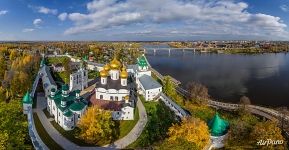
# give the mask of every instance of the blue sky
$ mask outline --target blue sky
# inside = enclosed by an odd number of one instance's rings
[[[188,0],[73,0],[0,0],[0,40],[104,40],[231,40],[289,40],[289,0]]]

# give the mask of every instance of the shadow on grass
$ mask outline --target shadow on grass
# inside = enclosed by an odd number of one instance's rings
[[[53,150],[63,150],[63,148],[54,141],[49,135],[44,128],[38,117],[39,116],[35,113],[33,113],[33,117],[35,126],[38,133],[38,134],[47,147]]]
[[[50,122],[57,131],[66,138],[70,141],[80,146],[89,146],[87,147],[100,146],[98,145],[90,144],[85,142],[84,140],[77,138],[77,135],[79,135],[80,130],[79,128],[75,128],[75,129],[70,131],[66,131],[54,121],[52,121]]]

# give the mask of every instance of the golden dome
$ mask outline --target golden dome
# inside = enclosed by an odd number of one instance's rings
[[[115,56],[114,58],[110,63],[110,68],[113,69],[118,69],[122,66],[120,61],[117,60]]]
[[[127,78],[128,76],[128,72],[127,72],[125,67],[123,67],[121,72],[120,75],[121,78]]]
[[[105,71],[109,71],[110,69],[110,68],[109,64],[107,64],[103,67]]]
[[[100,76],[103,77],[107,77],[108,76],[108,72],[103,69],[103,70],[100,71]]]

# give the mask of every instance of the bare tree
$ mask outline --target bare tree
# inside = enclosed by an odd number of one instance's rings
[[[210,96],[209,96],[207,87],[206,87],[200,83],[199,83],[192,81],[187,84],[187,90],[189,93],[190,94],[186,97],[191,101],[193,101],[197,103],[198,104],[204,104],[202,103],[207,102],[207,98],[208,100]]]
[[[246,105],[250,105],[251,103],[250,99],[246,96],[242,96],[240,99],[240,104]]]
[[[287,107],[280,107],[276,109],[280,112],[281,115],[280,116],[282,131],[284,128],[288,128],[289,126],[288,125],[288,121],[285,120],[285,117],[288,116],[289,116],[289,111]],[[287,126],[284,126],[285,125]]]
[[[242,107],[240,109],[240,113],[243,114],[249,113],[248,107],[247,106],[251,104],[251,103],[250,99],[246,96],[242,96],[240,99],[240,102],[238,103],[240,103]]]

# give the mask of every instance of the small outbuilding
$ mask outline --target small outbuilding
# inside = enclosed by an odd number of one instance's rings
[[[229,125],[228,121],[225,120],[220,117],[218,113],[216,113],[212,119],[208,122],[208,126],[210,130],[211,137],[211,141],[212,145],[211,145],[210,149],[213,148],[222,148],[224,145],[224,140],[228,132],[229,126]]]

